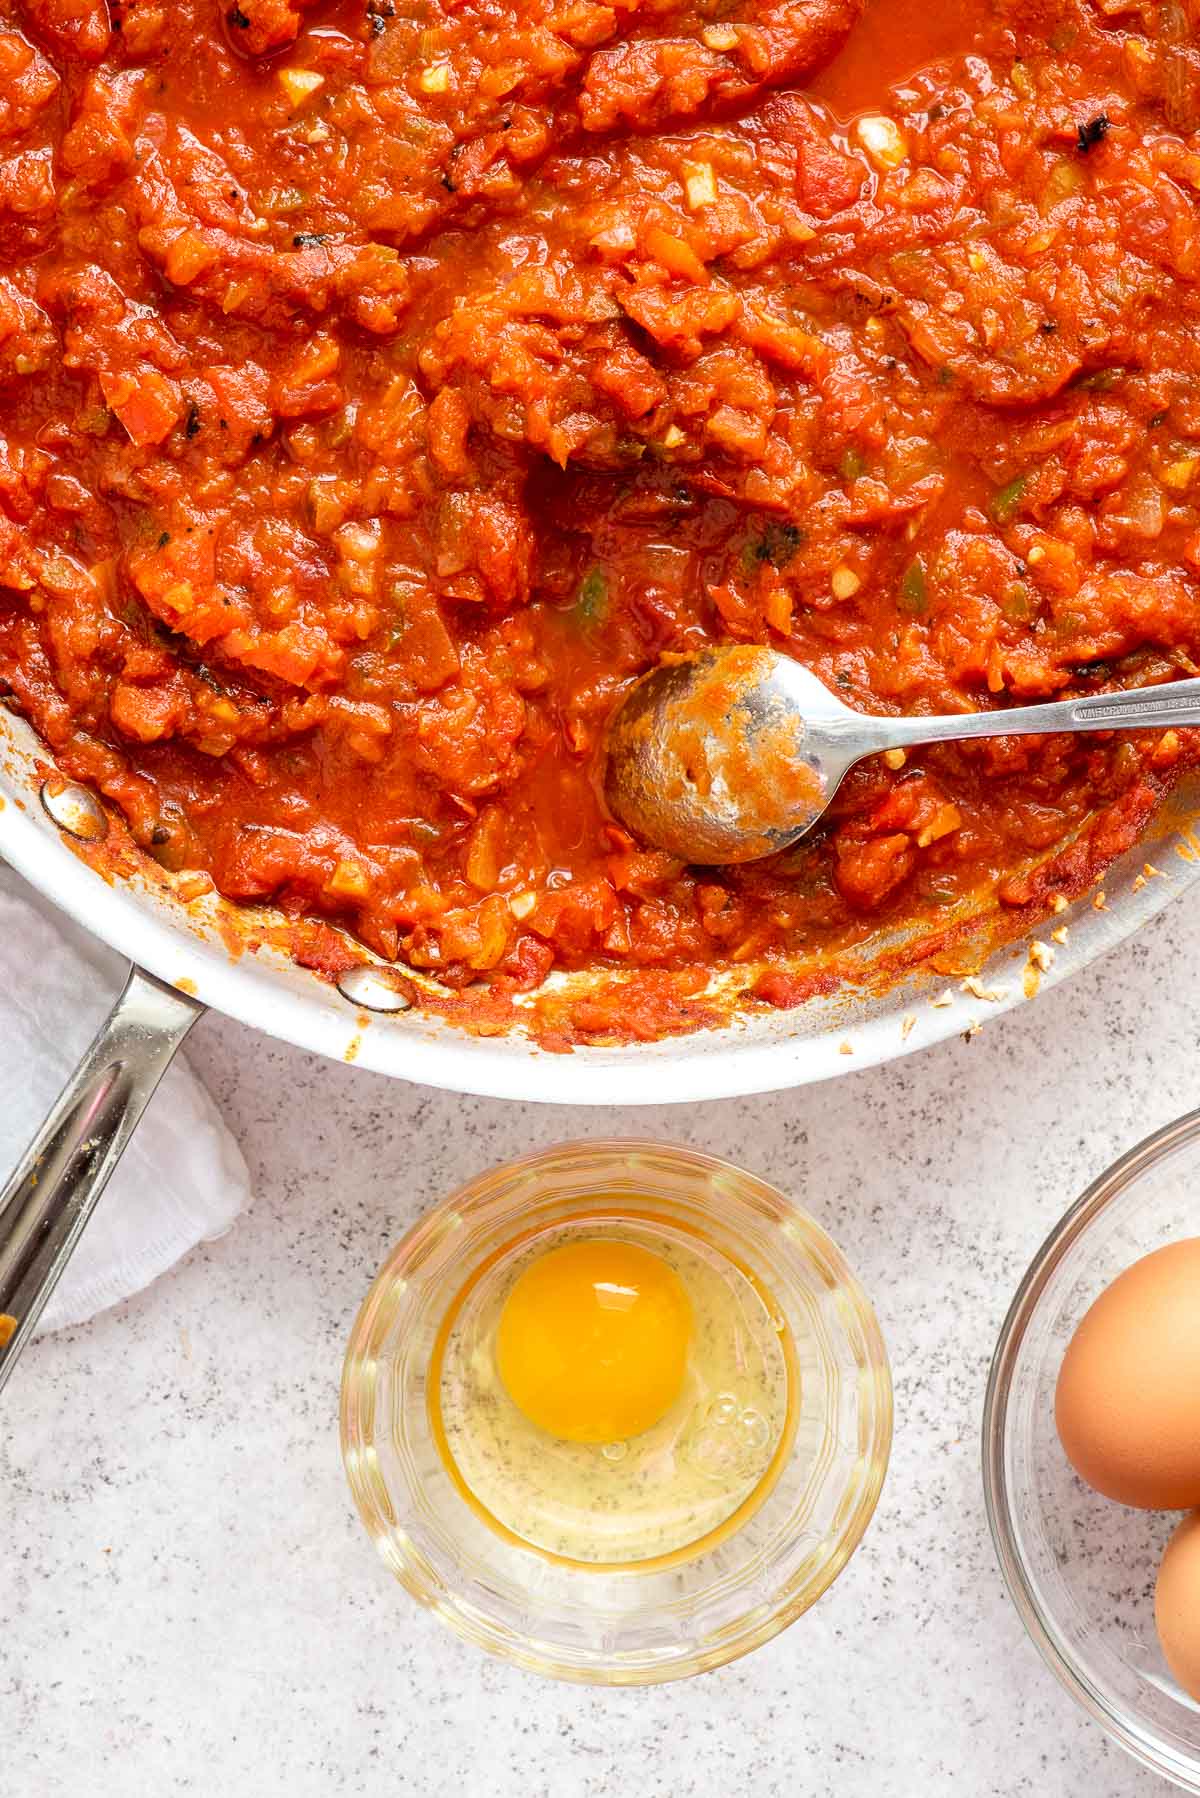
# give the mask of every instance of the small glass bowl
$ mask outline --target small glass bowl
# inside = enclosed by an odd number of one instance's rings
[[[1115,1163],[1076,1202],[1039,1250],[1004,1322],[991,1370],[982,1423],[986,1507],[1004,1578],[1026,1628],[1049,1666],[1078,1701],[1134,1758],[1192,1793],[1200,1793],[1200,1707],[1176,1686],[1158,1646],[1153,1613],[1153,1590],[1162,1554],[1179,1514],[1136,1511],[1106,1500],[1075,1475],[1059,1442],[1053,1413],[1057,1377],[1069,1340],[1090,1305],[1120,1273],[1159,1245],[1200,1234],[1200,1114],[1195,1112],[1153,1134]]]
[[[475,1644],[545,1676],[615,1685],[661,1682],[725,1664],[771,1638],[813,1604],[843,1569],[874,1513],[891,1447],[892,1395],[886,1351],[870,1304],[835,1245],[807,1215],[754,1176],[698,1152],[646,1142],[600,1141],[565,1145],[500,1167],[465,1186],[416,1225],[389,1256],[356,1319],[345,1362],[341,1403],[342,1452],[355,1501],[383,1559],[410,1593]],[[462,1495],[437,1449],[430,1426],[427,1375],[440,1323],[478,1264],[517,1237],[596,1212],[599,1200],[617,1216],[625,1204],[671,1228],[695,1231],[743,1264],[774,1298],[791,1332],[799,1373],[794,1445],[769,1489],[741,1526],[708,1548],[651,1563],[589,1566],[549,1556],[494,1528]]]

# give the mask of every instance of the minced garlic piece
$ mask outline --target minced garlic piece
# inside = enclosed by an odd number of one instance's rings
[[[1055,951],[1047,944],[1035,939],[1029,946],[1029,961],[1041,972],[1048,972],[1052,966],[1055,958]]]
[[[845,600],[853,596],[860,588],[862,584],[860,577],[846,564],[840,564],[832,571],[830,584],[834,597],[840,600]]]
[[[704,29],[701,35],[706,48],[716,51],[727,51],[737,47],[739,40],[738,30],[731,25],[713,25]]]
[[[1007,996],[1007,989],[1003,987],[985,987],[976,975],[964,977],[961,983],[962,990],[984,1002],[998,1002]]]
[[[893,770],[897,770],[905,766],[907,759],[907,752],[902,748],[894,748],[883,752],[882,758],[886,766]]]
[[[1069,902],[1065,896],[1061,894],[1055,894],[1051,902],[1051,908],[1054,913],[1058,914],[1068,910]]]
[[[284,68],[277,71],[277,78],[294,108],[298,108],[324,85],[325,77],[312,70],[292,68]]]
[[[916,1014],[912,1013],[906,1013],[901,1020],[901,1034],[902,1040],[906,1040],[916,1026],[917,1020]]]
[[[883,171],[895,168],[906,159],[907,145],[904,137],[893,120],[882,114],[869,114],[860,119],[855,126],[856,136],[872,161]]]
[[[671,449],[676,448],[684,442],[685,434],[677,425],[671,424],[663,434],[661,441],[664,448]]]
[[[440,63],[423,68],[418,77],[418,84],[422,91],[428,94],[444,93],[449,91],[451,83],[451,72],[448,64]]]

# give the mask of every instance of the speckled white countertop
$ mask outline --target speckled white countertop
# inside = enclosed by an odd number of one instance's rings
[[[1135,1797],[1167,1789],[1112,1749],[1045,1671],[1004,1596],[985,1527],[976,1441],[986,1369],[1002,1314],[1034,1247],[1067,1203],[1120,1149],[1200,1099],[1200,964],[1186,899],[1111,957],[974,1039],[797,1093],[690,1108],[601,1113],[466,1100],[323,1063],[212,1018],[198,1026],[190,1050],[249,1158],[258,1197],[234,1232],[136,1300],[83,1329],[33,1346],[0,1412],[0,1764],[4,1790],[26,1798],[321,1797],[504,1798],[780,1798]],[[837,1238],[875,1299],[894,1362],[898,1422],[891,1470],[876,1521],[848,1571],[813,1612],[761,1652],[722,1672],[668,1688],[613,1693],[541,1683],[463,1646],[390,1581],[352,1512],[336,1446],[339,1356],[355,1309],[386,1250],[425,1207],[486,1165],[554,1139],[617,1133],[682,1140],[745,1163],[802,1200]]]

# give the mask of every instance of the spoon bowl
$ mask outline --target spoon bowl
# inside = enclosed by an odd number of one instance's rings
[[[732,645],[665,660],[635,683],[617,709],[608,727],[605,793],[610,810],[633,834],[688,863],[715,865],[753,861],[786,849],[819,822],[848,769],[868,755],[930,742],[1010,735],[1200,725],[1200,678],[1145,689],[1122,689],[1033,706],[934,716],[877,716],[853,711],[796,660],[760,645]]]
[[[606,796],[613,813],[635,834],[685,861],[726,865],[758,859],[788,847],[819,820],[848,768],[867,751],[860,744],[863,728],[886,721],[862,717],[836,699],[818,678],[793,660],[760,646],[740,644],[662,663],[639,680],[622,702],[609,727]]]

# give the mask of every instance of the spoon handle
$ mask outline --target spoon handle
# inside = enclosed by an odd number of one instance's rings
[[[1200,679],[1187,679],[1153,688],[1129,689],[1025,707],[940,716],[887,719],[882,747],[904,747],[936,741],[1029,734],[1200,725]]]

